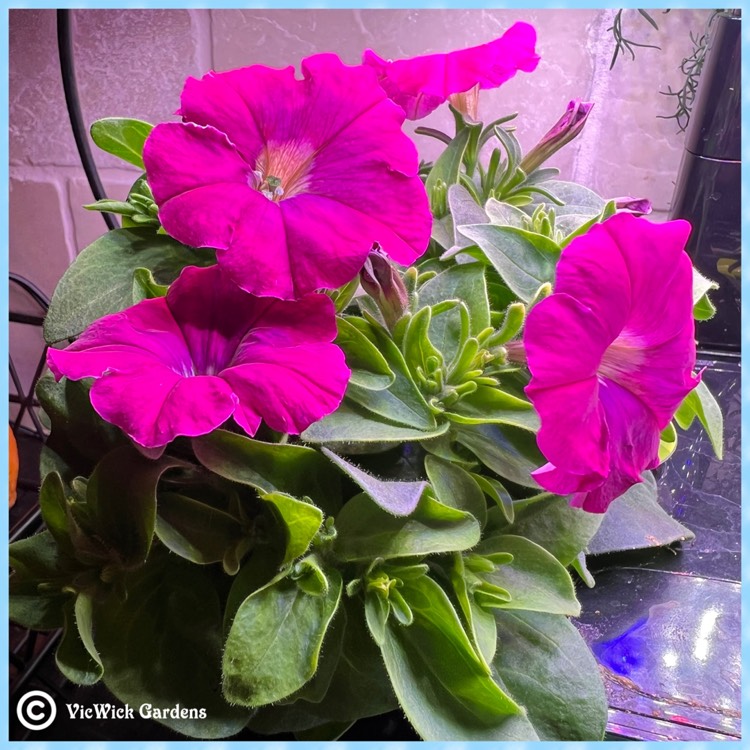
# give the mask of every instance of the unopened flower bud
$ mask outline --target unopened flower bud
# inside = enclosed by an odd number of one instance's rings
[[[448,187],[442,179],[438,179],[432,187],[429,197],[431,211],[436,218],[441,218],[448,213],[448,205],[447,201]]]
[[[572,140],[580,133],[593,106],[592,102],[583,102],[579,99],[574,99],[569,103],[565,112],[558,122],[546,133],[540,141],[523,159],[520,165],[521,169],[528,175],[540,166],[563,146]]]
[[[647,199],[643,198],[639,199],[630,196],[614,198],[616,211],[623,211],[631,213],[635,215],[644,215],[652,213],[652,203]]]
[[[371,251],[360,273],[360,279],[362,287],[376,302],[389,329],[392,330],[398,320],[402,317],[408,306],[408,294],[400,274],[376,243]]]
[[[460,93],[449,95],[449,101],[452,106],[466,118],[470,119],[473,122],[477,122],[478,113],[479,91],[479,86],[478,84],[467,91]]]

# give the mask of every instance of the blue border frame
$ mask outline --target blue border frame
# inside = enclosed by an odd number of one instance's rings
[[[2,119],[0,126],[0,172],[4,185],[0,198],[0,224],[3,228],[3,250],[0,254],[0,266],[3,278],[7,278],[9,257],[8,216],[9,171],[8,100],[8,10],[12,8],[135,8],[190,9],[207,7],[207,2],[163,0],[122,1],[100,0],[14,2],[0,0],[3,13],[0,28],[0,60],[6,62],[4,75],[0,76],[0,96]],[[542,9],[664,8],[665,2],[622,0],[614,2],[597,2],[592,0],[462,0],[329,0],[322,2],[291,0],[279,4],[254,0],[223,0],[218,8],[308,8],[382,8],[395,9],[436,8],[513,8]],[[54,742],[8,742],[8,667],[4,661],[0,689],[0,743],[13,747],[43,750],[48,747],[77,749],[88,745],[103,750],[111,743]],[[750,97],[744,96],[742,103],[743,130],[742,175],[743,219],[742,224],[742,256],[746,255],[750,224]],[[742,393],[750,392],[750,375],[747,371],[746,353],[750,350],[750,307],[746,300],[750,299],[750,277],[746,274],[741,280],[742,304]],[[742,511],[743,560],[742,565],[742,620],[750,624],[750,555],[744,554],[750,528],[750,506],[746,504]],[[223,749],[238,745],[231,740],[207,743],[191,741],[155,742],[117,741],[117,748],[142,747],[164,750],[194,747]],[[750,28],[747,19],[743,25],[742,52],[742,80],[750,91]],[[428,742],[405,742],[390,745],[396,750],[415,750],[421,748],[459,748],[468,743]],[[742,691],[742,736],[750,740],[750,688]],[[750,481],[749,467],[750,447],[743,444],[742,479],[742,496],[746,499]],[[750,667],[750,625],[742,631],[742,668]],[[723,742],[675,742],[668,746],[698,749],[724,746]],[[681,0],[670,7],[690,9],[705,9],[710,3]],[[9,652],[7,618],[1,625],[0,654]],[[8,320],[8,285],[1,285],[0,292],[3,319]],[[333,743],[295,742],[294,749],[313,750]],[[599,747],[601,742],[558,743],[581,750]],[[252,744],[273,750],[287,750],[288,743],[260,742]],[[0,578],[0,601],[5,602],[8,596],[8,580],[3,574]],[[0,333],[3,356],[7,356],[9,331],[6,325]],[[0,392],[8,392],[8,371],[0,367]],[[0,456],[7,456],[7,433],[0,429]],[[742,408],[742,431],[745,435],[750,427],[749,411]],[[8,517],[3,512],[0,538],[8,538]],[[361,742],[356,745],[363,750],[379,748],[383,743]],[[7,548],[3,546],[0,559],[3,569],[8,569]],[[634,747],[659,747],[661,743],[624,743]],[[749,2],[735,0],[730,6],[741,7],[747,14]],[[8,399],[3,397],[0,402],[3,414],[7,417]],[[509,743],[488,743],[469,743],[490,748]],[[7,465],[2,461],[2,481],[6,483]],[[514,747],[533,747],[534,743],[513,743]],[[338,747],[343,747],[349,743],[334,743]]]

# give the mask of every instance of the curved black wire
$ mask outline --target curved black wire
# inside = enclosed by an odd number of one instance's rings
[[[76,82],[72,39],[70,27],[70,10],[57,10],[57,36],[62,79],[66,103],[73,133],[81,161],[95,200],[99,200],[106,197],[102,184],[87,141],[86,132],[81,111]],[[119,226],[113,215],[108,213],[101,213],[108,229],[115,229]]]

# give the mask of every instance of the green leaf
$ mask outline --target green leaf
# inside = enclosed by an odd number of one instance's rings
[[[379,506],[391,514],[398,516],[407,516],[415,509],[427,485],[425,481],[412,482],[408,481],[385,481],[371,475],[324,447],[321,451],[327,456],[346,474]]]
[[[693,316],[695,320],[704,321],[713,318],[716,313],[716,308],[710,300],[708,296],[704,295],[693,307]]]
[[[226,479],[253,487],[262,493],[281,492],[297,497],[307,496],[317,505],[328,513],[334,513],[340,505],[341,488],[339,475],[326,458],[313,448],[298,445],[277,443],[266,443],[223,430],[216,430],[210,434],[192,439],[192,444],[196,457],[201,464],[211,471]]]
[[[377,346],[394,375],[394,381],[388,388],[376,391],[350,383],[347,389],[347,399],[354,401],[376,415],[395,423],[422,430],[433,430],[436,426],[435,418],[421,393],[415,384],[404,358],[396,345],[385,330],[362,321],[361,327],[369,331],[369,337]]]
[[[139,120],[123,118],[105,118],[95,121],[91,126],[90,133],[93,141],[100,149],[114,155],[123,160],[144,170],[142,154],[144,144],[154,125]]]
[[[464,556],[454,552],[453,559],[454,564],[450,571],[450,579],[464,618],[468,626],[468,632],[477,653],[483,660],[488,669],[496,651],[497,641],[497,632],[494,615],[491,611],[485,609],[478,604],[470,590],[469,582],[475,583],[476,576],[465,569]]]
[[[136,304],[145,299],[150,299],[167,296],[168,286],[159,284],[156,281],[151,270],[146,268],[138,268],[134,270],[133,285],[133,303]]]
[[[338,605],[342,586],[341,577],[336,570],[328,570],[327,574],[330,585],[325,596],[311,596],[305,593],[291,580],[284,578],[248,597],[237,611],[228,636],[223,658],[223,693],[230,702],[252,707],[262,706],[285,698],[303,686],[315,673],[324,636]]]
[[[477,335],[490,325],[490,314],[484,270],[481,265],[473,263],[453,266],[431,278],[419,288],[419,306],[436,305],[448,299],[457,299],[463,301],[469,310],[470,322],[470,335]]]
[[[459,252],[473,243],[457,231],[458,226],[487,223],[488,217],[484,210],[464,186],[459,184],[449,186],[448,193],[448,203],[454,231],[453,246],[440,256],[440,260],[446,260]]]
[[[55,656],[57,666],[67,679],[78,685],[93,685],[101,679],[104,671],[101,659],[93,640],[93,602],[90,595],[82,592],[67,604],[64,610],[65,623],[63,635],[58,645]]]
[[[430,741],[483,740],[534,740],[536,734],[523,716],[522,710],[493,679],[486,666],[475,652],[449,600],[439,585],[426,576],[407,583],[401,591],[415,615],[413,625],[406,627],[389,622],[382,650],[386,667],[400,704],[408,719],[423,739]]]
[[[437,499],[442,504],[471,514],[478,520],[481,526],[485,525],[487,514],[487,507],[484,494],[476,482],[468,472],[450,462],[429,454],[424,460],[425,469]]]
[[[505,519],[511,525],[514,520],[514,509],[512,497],[501,483],[493,478],[473,473],[471,475],[485,494],[493,500],[502,512]]]
[[[380,557],[386,559],[464,550],[470,548],[479,541],[480,530],[479,523],[471,514],[441,504],[428,493],[424,493],[415,511],[409,517],[395,517],[380,508],[365,494],[357,495],[346,503],[336,519],[336,526],[338,534],[334,548],[334,553],[338,559],[345,561],[367,561]]]
[[[646,548],[669,545],[679,541],[692,540],[695,536],[693,532],[675,520],[659,505],[656,483],[650,471],[643,474],[643,482],[635,485],[610,505],[605,514],[597,533],[588,545],[588,554],[601,554],[616,551]]]
[[[248,723],[248,728],[252,731],[268,734],[276,734],[280,731],[303,731],[332,722],[354,721],[358,719],[381,714],[399,707],[385,670],[380,652],[367,630],[360,598],[352,600],[344,597],[326,636],[318,672],[308,685],[312,685],[317,680],[318,674],[324,667],[327,645],[331,636],[336,634],[337,621],[342,620],[341,653],[324,697],[319,702],[311,703],[303,698],[287,705],[266,706],[257,710]],[[306,686],[297,694],[305,694]]]
[[[215,262],[214,252],[204,249],[193,249],[179,243],[166,235],[160,235],[148,228],[122,229],[111,230],[83,250],[65,273],[56,288],[44,324],[44,336],[49,345],[77,336],[93,322],[106,315],[120,311],[133,304],[133,275],[137,268],[146,268],[152,271],[157,282],[163,284],[172,283],[185,266],[208,266]]]
[[[675,414],[675,419],[682,430],[688,430],[696,415],[707,433],[717,457],[720,461],[723,456],[723,417],[720,406],[706,384],[702,380],[685,398]]]
[[[711,291],[719,288],[718,284],[704,276],[693,266],[692,271],[692,295],[693,305],[696,306],[706,296]]]
[[[659,462],[664,463],[673,453],[677,445],[677,434],[673,423],[671,422],[660,432],[660,439],[658,453]]]
[[[184,465],[181,461],[165,456],[155,461],[147,459],[131,446],[123,446],[112,451],[100,461],[90,478],[87,491],[87,503],[93,509],[98,533],[100,537],[108,546],[115,562],[123,568],[135,568],[145,563],[150,550],[156,524],[156,487],[161,476],[167,469]]]
[[[432,306],[451,299],[459,300],[465,305],[469,315],[469,334],[475,336],[490,326],[490,311],[484,269],[481,264],[473,263],[453,266],[430,279],[419,288],[418,297],[420,306]],[[446,363],[450,363],[454,359],[463,343],[463,329],[461,311],[457,305],[437,314],[433,312],[429,328],[430,340],[442,353]]]
[[[92,204],[88,204],[83,206],[87,210],[113,213],[126,216],[131,216],[138,213],[138,208],[127,202],[105,199],[101,199]]]
[[[593,191],[577,183],[555,180],[550,180],[544,183],[545,189],[555,195],[565,205],[561,206],[554,205],[555,212],[558,217],[570,214],[579,214],[591,216],[598,214],[604,209],[607,202]],[[537,201],[543,203],[548,203],[548,201]]]
[[[461,232],[476,243],[489,263],[493,266],[514,293],[524,302],[531,302],[541,284],[554,282],[555,268],[560,252],[560,247],[547,237],[525,230],[513,227],[486,224],[459,227]]]
[[[603,739],[607,718],[607,699],[597,663],[577,629],[562,615],[525,612],[496,611],[499,647],[492,665],[515,700],[525,707],[530,721],[542,741],[599,741]]]
[[[261,496],[263,500],[271,505],[286,531],[286,551],[281,564],[286,565],[304,554],[307,550],[323,522],[323,512],[315,506],[282,493],[270,493]]]
[[[513,555],[512,562],[499,566],[494,571],[481,576],[487,581],[506,590],[511,596],[510,601],[494,605],[503,609],[518,609],[576,616],[580,615],[580,605],[576,598],[572,580],[566,568],[552,555],[542,547],[523,537],[511,535],[503,535],[483,540],[476,549],[476,553],[485,556],[501,552]]]
[[[570,565],[579,553],[584,550],[600,526],[602,518],[601,514],[593,514],[570,506],[567,497],[548,495],[536,501],[514,503],[514,521],[509,525],[504,517],[496,530],[519,536],[525,537],[541,546],[557,558],[564,567]]]
[[[440,180],[447,188],[459,182],[459,176],[465,151],[473,131],[477,129],[477,126],[464,128],[460,131],[435,162],[427,178],[425,185],[427,195],[431,197],[431,207],[434,215],[438,215],[437,208],[434,204],[432,198],[435,187]]]
[[[381,390],[390,386],[395,381],[395,376],[388,363],[376,346],[365,333],[351,324],[346,318],[338,316],[337,320],[338,334],[335,342],[344,352],[347,364],[352,371],[350,382],[363,388],[374,390]]]
[[[248,718],[248,710],[227,705],[219,692],[222,646],[221,609],[215,586],[205,568],[188,563],[176,556],[163,552],[151,556],[146,566],[126,578],[128,597],[123,600],[113,595],[94,612],[94,629],[97,645],[104,667],[104,684],[121,702],[136,706],[149,702],[156,708],[170,708],[179,703],[181,707],[206,709],[206,718],[156,718],[159,722],[177,731],[197,739],[216,739],[232,736],[242,729]]]
[[[528,401],[516,397],[502,390],[498,387],[480,386],[473,392],[463,397],[452,407],[450,412],[446,412],[446,416],[454,422],[470,425],[480,425],[493,423],[510,425],[535,432],[539,429],[540,422],[537,413]]]
[[[159,493],[157,505],[156,535],[165,546],[173,552],[196,564],[208,564],[222,561],[228,547],[235,545],[243,536],[243,531],[237,519],[218,509],[194,499],[174,492]]]
[[[485,210],[492,224],[515,227],[521,229],[527,228],[528,215],[518,208],[508,203],[496,200],[495,198],[490,198],[485,205]]]
[[[446,421],[427,431],[394,423],[381,419],[364,408],[351,403],[344,402],[335,412],[310,426],[300,436],[306,442],[327,445],[330,449],[344,453],[367,452],[368,443],[375,451],[386,449],[394,444],[416,440],[423,440],[440,436],[448,430],[449,422]]]
[[[452,429],[458,442],[471,450],[482,463],[497,474],[522,486],[538,488],[537,482],[531,477],[531,473],[546,462],[537,448],[535,433],[509,425],[486,424],[482,425],[460,425],[454,424]]]

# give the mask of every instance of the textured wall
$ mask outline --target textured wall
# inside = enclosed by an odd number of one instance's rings
[[[679,61],[692,50],[688,32],[702,32],[709,12],[696,10],[653,11],[661,26],[658,33],[641,20],[636,11],[626,11],[624,21],[633,36],[663,50],[639,49],[634,63],[628,57],[609,70],[613,41],[608,31],[614,10],[76,10],[72,12],[77,72],[83,113],[87,123],[104,116],[132,116],[154,122],[172,118],[185,76],[257,63],[284,67],[318,51],[336,51],[346,63],[357,63],[364,48],[371,47],[384,57],[402,57],[469,46],[494,39],[518,19],[535,24],[542,61],[534,74],[521,74],[498,90],[483,93],[479,112],[486,120],[518,110],[518,134],[523,146],[529,149],[561,114],[569,98],[580,97],[597,101],[583,135],[550,162],[564,171],[562,177],[583,181],[607,197],[629,194],[650,197],[662,217],[668,208],[684,140],[672,121],[656,118],[669,113],[670,101],[657,92],[680,85]],[[11,10],[10,23],[10,268],[36,281],[48,294],[74,255],[105,230],[101,217],[80,208],[92,198],[80,165],[65,108],[58,64],[54,10]],[[132,169],[93,148],[109,197],[123,199],[135,175]],[[441,110],[418,124],[448,127],[448,114]],[[433,142],[417,137],[423,155],[432,156]]]

